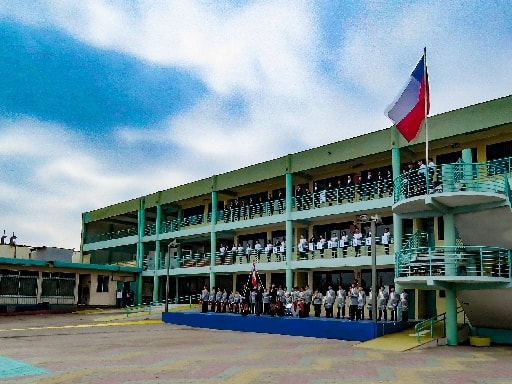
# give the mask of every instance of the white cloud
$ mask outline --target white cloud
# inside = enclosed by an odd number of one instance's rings
[[[332,32],[341,41],[338,51],[330,52],[317,23],[314,3],[269,1],[256,2],[234,9],[227,5],[198,1],[145,1],[115,2],[92,0],[82,2],[63,0],[32,2],[5,2],[0,5],[0,14],[27,24],[59,29],[81,41],[101,49],[117,51],[156,65],[180,68],[201,79],[208,87],[208,94],[189,110],[145,129],[126,126],[116,129],[115,146],[97,145],[63,127],[23,118],[11,121],[0,121],[0,164],[12,174],[0,183],[5,228],[19,228],[19,240],[28,239],[35,245],[39,244],[78,247],[80,239],[80,216],[82,212],[300,150],[384,128],[390,125],[383,113],[384,108],[395,97],[421,55],[423,46],[428,46],[433,114],[503,95],[512,89],[510,29],[506,16],[497,15],[493,20],[486,14],[478,32],[468,32],[476,13],[470,5],[461,6],[445,2],[391,4],[385,1],[367,0],[357,17],[344,23],[344,30]],[[338,68],[336,76],[321,69],[322,63],[335,60]],[[228,108],[230,97],[242,98],[241,112]],[[496,35],[495,29],[506,32],[504,36]],[[19,181],[11,175],[19,171]]]

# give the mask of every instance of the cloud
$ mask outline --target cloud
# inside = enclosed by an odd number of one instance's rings
[[[125,123],[99,138],[73,126],[50,124],[27,116],[0,121],[0,164],[6,172],[0,183],[3,199],[0,205],[6,230],[15,229],[22,243],[24,238],[35,244],[78,247],[80,239],[80,213],[163,189],[313,147],[388,127],[383,110],[394,98],[421,56],[423,45],[429,48],[429,69],[432,93],[432,114],[507,94],[512,86],[511,67],[510,22],[497,6],[460,5],[438,1],[430,3],[410,2],[397,5],[382,0],[345,4],[341,29],[323,31],[319,19],[319,3],[269,1],[249,2],[233,7],[230,2],[176,1],[146,1],[112,2],[96,0],[82,2],[63,1],[9,2],[0,4],[0,16],[44,30],[59,30],[80,42],[108,52],[117,52],[134,57],[148,71],[158,68],[176,68],[205,84],[206,89],[189,108],[177,108],[143,127]],[[324,41],[326,35],[339,40],[335,43]],[[468,29],[475,22],[479,23],[477,32]],[[137,84],[133,84],[133,94],[140,96]],[[142,96],[134,101],[143,105]]]

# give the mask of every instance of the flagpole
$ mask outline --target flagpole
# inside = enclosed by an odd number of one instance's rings
[[[427,73],[427,58],[426,47],[424,47],[424,75],[425,97],[424,101],[425,119],[425,128],[426,140],[426,144],[425,155],[426,153],[425,161],[425,165],[428,166],[429,160],[429,145],[428,122],[428,117],[427,119],[428,110],[429,94]]]

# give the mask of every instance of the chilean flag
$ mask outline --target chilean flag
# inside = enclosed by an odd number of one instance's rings
[[[421,124],[429,112],[429,94],[428,77],[425,62],[426,58],[424,54],[412,73],[409,82],[396,101],[386,109],[386,114],[394,123],[399,131],[408,142],[416,138],[421,128]]]
[[[257,275],[255,262],[253,262],[252,265],[251,278],[253,287],[257,287]]]

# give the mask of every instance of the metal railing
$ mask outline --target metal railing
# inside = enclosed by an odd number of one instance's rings
[[[506,168],[497,165],[491,162],[477,163],[466,163],[461,160],[455,163],[428,167],[421,169],[415,169],[404,173],[394,180],[394,201],[395,203],[408,198],[421,195],[426,195],[445,192],[463,192],[467,191],[500,193],[509,196],[510,188],[508,184],[508,173],[502,173]]]
[[[499,247],[477,246],[443,246],[441,247],[424,247],[404,249],[400,252],[396,252],[396,260],[395,277],[426,276],[469,276],[510,278],[511,250]]]
[[[429,319],[423,321],[415,325],[415,331],[417,335],[417,340],[419,345],[421,342],[422,331],[428,330],[431,339],[435,338],[434,337],[434,329],[436,324],[442,323],[443,327],[443,336],[441,337],[446,337],[446,313],[443,313]],[[464,312],[462,306],[458,306],[457,309],[457,314]],[[466,317],[464,313],[464,325],[466,322]]]

